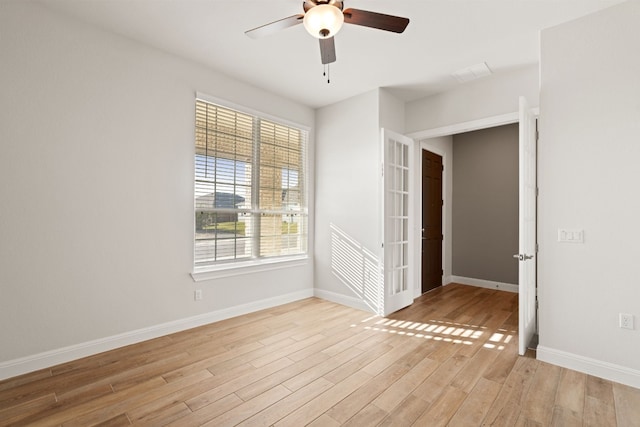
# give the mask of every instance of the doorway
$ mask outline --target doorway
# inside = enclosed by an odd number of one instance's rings
[[[443,157],[422,148],[422,170],[421,175],[422,187],[422,225],[421,248],[421,292],[425,293],[442,285],[443,270],[442,265],[442,249],[443,243],[442,220],[443,196],[442,198]]]
[[[527,269],[534,273],[530,276],[534,279],[524,281],[519,278],[517,286],[503,287],[508,284],[484,280],[470,280],[467,284],[457,276],[452,275],[451,263],[452,259],[451,246],[452,242],[451,217],[452,183],[450,173],[445,171],[444,175],[446,182],[444,188],[446,202],[443,222],[445,226],[445,238],[442,246],[448,249],[444,252],[444,283],[453,282],[501,290],[514,291],[519,293],[519,321],[527,324],[520,326],[523,342],[527,340],[530,325],[535,325],[538,316],[530,314],[536,312],[535,300],[536,290],[535,281],[536,261],[535,230],[528,240],[533,248],[520,248],[518,256],[523,258],[521,264],[528,264]],[[432,147],[437,147],[437,151],[442,151],[448,170],[453,170],[450,163],[452,154],[452,135],[477,130],[500,126],[515,123],[519,123],[524,125],[525,121],[533,123],[526,125],[528,139],[535,141],[535,118],[538,114],[538,109],[520,105],[520,112],[506,114],[413,133],[407,136],[419,142],[421,149]],[[535,185],[526,186],[520,177],[519,188],[527,188],[528,205],[535,212],[535,197],[537,193]],[[534,161],[536,157],[535,149],[524,149],[520,146],[519,153],[527,152]],[[524,231],[523,219],[524,215],[520,215],[518,229]],[[527,218],[535,224],[536,216],[529,214]],[[414,210],[416,217],[420,217],[418,210],[421,206],[417,205]],[[527,169],[535,173],[537,167],[533,166]],[[531,225],[526,229],[534,231],[536,225]],[[520,135],[520,145],[526,140]],[[421,231],[417,228],[415,236],[419,236]],[[522,343],[519,343],[519,352],[522,352]],[[416,190],[418,195],[422,195],[422,191]],[[415,291],[419,292],[418,282]]]

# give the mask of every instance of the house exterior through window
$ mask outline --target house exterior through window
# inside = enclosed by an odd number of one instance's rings
[[[270,260],[286,259],[307,254],[307,203],[306,172],[308,131],[198,99],[197,98],[195,132],[195,216],[194,271],[235,263],[250,264]]]

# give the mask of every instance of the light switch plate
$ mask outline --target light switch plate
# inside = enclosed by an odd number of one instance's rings
[[[573,243],[584,243],[584,230],[578,229],[558,229],[558,242]]]

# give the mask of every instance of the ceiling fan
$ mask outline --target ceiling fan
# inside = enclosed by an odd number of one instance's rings
[[[304,14],[298,14],[246,31],[246,35],[252,38],[258,38],[272,34],[283,29],[297,25],[301,23],[311,35],[319,39],[322,65],[326,65],[336,61],[334,37],[345,23],[363,26],[402,34],[410,20],[406,18],[351,8],[343,10],[344,4],[343,0],[303,0]]]

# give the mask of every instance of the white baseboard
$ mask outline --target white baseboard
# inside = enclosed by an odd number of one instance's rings
[[[598,377],[630,386],[636,388],[640,388],[640,371],[598,360],[542,346],[538,345],[536,352],[536,356],[538,360]]]
[[[215,322],[296,301],[314,296],[314,290],[310,288],[304,290],[211,312],[187,318],[169,322],[116,335],[49,351],[4,362],[0,362],[0,380],[9,378],[71,361],[128,345],[133,344]]]
[[[375,313],[375,309],[367,304],[362,300],[358,298],[345,295],[329,291],[315,288],[314,291],[314,296],[322,299],[353,308],[373,313]]]
[[[492,281],[480,279],[470,278],[452,275],[450,278],[450,282],[473,286],[499,290],[517,293],[519,288],[517,284],[512,284]]]

